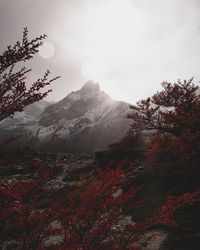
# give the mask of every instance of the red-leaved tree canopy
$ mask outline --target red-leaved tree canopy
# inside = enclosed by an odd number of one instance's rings
[[[52,89],[47,91],[43,93],[39,92],[40,89],[50,84],[54,81],[59,78],[59,76],[49,80],[48,77],[50,72],[48,69],[42,78],[38,79],[32,84],[31,88],[27,91],[26,83],[25,81],[27,77],[25,76],[32,70],[25,67],[14,73],[14,68],[15,64],[21,62],[25,62],[31,59],[38,52],[38,48],[42,45],[42,40],[46,38],[46,35],[42,35],[30,41],[28,39],[28,29],[24,27],[22,42],[17,41],[14,46],[8,46],[6,51],[0,56],[0,117],[0,121],[7,117],[11,116],[17,111],[23,111],[24,107],[28,105],[38,101],[44,98]]]
[[[148,164],[152,166],[160,166],[169,169],[169,168],[186,164],[186,162],[190,162],[190,166],[196,168],[200,159],[200,96],[197,91],[198,86],[193,83],[193,79],[180,81],[173,84],[166,82],[162,82],[163,91],[158,92],[150,98],[138,102],[136,106],[129,107],[135,112],[127,116],[132,120],[132,130],[138,129],[144,131],[151,131],[150,148],[148,152],[149,159]]]

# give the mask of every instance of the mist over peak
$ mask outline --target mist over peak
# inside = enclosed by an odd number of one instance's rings
[[[99,83],[96,83],[91,80],[87,81],[82,87],[81,90],[82,92],[86,91],[90,91],[92,90],[95,91],[93,90],[100,91],[100,87]]]

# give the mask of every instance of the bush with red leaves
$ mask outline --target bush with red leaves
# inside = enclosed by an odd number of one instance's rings
[[[129,107],[135,112],[127,116],[132,120],[132,130],[152,131],[150,138],[149,149],[147,154],[148,158],[146,165],[158,167],[162,173],[174,168],[184,168],[184,171],[187,171],[187,168],[193,171],[199,171],[200,151],[200,96],[197,92],[198,86],[192,83],[193,79],[187,81],[179,82],[172,84],[164,81],[162,85],[164,90],[157,93],[150,98],[138,102],[136,106]]]
[[[32,70],[24,67],[18,71],[14,72],[14,68],[16,64],[21,62],[25,62],[29,60],[39,51],[38,49],[42,44],[42,40],[46,38],[46,35],[42,35],[30,41],[28,39],[28,29],[24,27],[22,42],[18,41],[16,43],[14,46],[8,46],[2,55],[0,55],[0,121],[8,117],[12,117],[16,111],[23,111],[26,106],[43,99],[48,93],[52,91],[52,89],[47,91],[43,93],[38,91],[43,88],[59,78],[59,76],[51,79],[48,79],[50,72],[51,71],[47,70],[43,77],[35,81],[27,92],[26,82],[27,74]],[[6,140],[9,142],[17,138],[12,136]],[[5,143],[5,141],[0,144],[2,147]]]
[[[144,218],[142,222],[133,223],[129,221],[122,223],[126,218],[126,204],[127,200],[134,197],[137,192],[134,188],[130,188],[125,194],[123,190],[124,181],[128,175],[119,167],[114,170],[108,167],[105,171],[98,169],[95,175],[91,175],[87,178],[80,181],[74,191],[69,192],[65,189],[61,190],[57,195],[52,195],[49,206],[41,209],[40,204],[44,201],[45,193],[51,191],[45,189],[44,185],[54,177],[53,172],[62,166],[56,166],[51,170],[45,168],[43,162],[33,162],[36,169],[34,178],[26,181],[18,182],[6,182],[0,189],[0,236],[3,241],[14,240],[18,248],[23,249],[118,249],[140,249],[147,244],[154,235],[144,239],[145,230],[149,229],[152,225],[161,224],[173,225],[174,223],[170,219],[175,211],[186,204],[199,200],[199,191],[192,194],[185,194],[181,197],[169,197],[166,205],[161,208],[150,218]],[[132,210],[142,205],[141,201],[135,203],[130,209]],[[57,238],[57,242],[51,240],[52,236]]]

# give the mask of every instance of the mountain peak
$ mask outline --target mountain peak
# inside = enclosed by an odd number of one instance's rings
[[[100,88],[99,83],[94,83],[93,81],[89,81],[87,82],[86,82],[80,90],[81,95],[84,99],[85,97],[87,98],[89,96],[95,96],[100,94],[101,92]]]
[[[81,91],[85,92],[86,91],[93,91],[100,92],[100,88],[99,83],[94,83],[94,82],[90,80],[91,81],[87,81],[83,86],[81,89]]]
[[[9,134],[11,129],[13,129],[13,134],[17,136],[19,133],[23,135],[20,142],[20,147],[29,146],[38,150],[58,152],[69,152],[85,154],[91,153],[97,151],[105,150],[108,146],[108,145],[120,140],[124,136],[130,125],[130,121],[124,118],[128,113],[130,104],[117,101],[114,100],[101,90],[99,84],[92,81],[90,81],[81,86],[82,88],[69,94],[57,103],[47,106],[36,118],[35,116],[29,121],[27,118],[23,124],[21,116],[14,125],[5,124],[0,124],[0,134],[2,141],[5,137],[2,136]],[[14,148],[18,145],[13,144]]]

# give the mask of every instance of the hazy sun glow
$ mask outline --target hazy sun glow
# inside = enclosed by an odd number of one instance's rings
[[[162,89],[161,85],[162,81],[174,82],[178,79],[188,79],[194,76],[197,84],[200,78],[199,66],[200,62],[200,0],[88,0],[61,0],[57,1],[41,0],[34,1],[28,0],[13,1],[1,0],[2,12],[0,16],[0,23],[2,36],[1,49],[5,47],[9,41],[14,43],[21,32],[20,27],[27,26],[30,30],[30,35],[35,36],[46,33],[48,37],[39,53],[41,63],[33,62],[34,73],[39,76],[42,69],[48,68],[57,75],[62,75],[58,85],[53,86],[53,91],[46,99],[59,100],[64,97],[70,92],[80,88],[88,79],[99,83],[102,90],[115,99],[134,103],[142,98],[150,96]]]
[[[103,4],[98,6],[99,10],[98,12],[94,11],[95,6],[91,5],[88,10],[88,16],[90,24],[88,34],[87,41],[85,45],[85,51],[87,59],[82,65],[82,73],[89,79],[100,82],[103,89],[109,93],[113,92],[112,96],[118,99],[122,96],[121,89],[115,87],[118,83],[116,77],[111,77],[114,75],[118,76],[118,68],[123,68],[128,72],[132,66],[133,57],[137,57],[138,53],[141,49],[142,44],[138,44],[138,40],[135,34],[139,35],[139,30],[141,27],[140,17],[139,13],[135,10],[131,0],[122,1],[120,0],[110,0]]]
[[[55,45],[54,47],[53,43],[49,42],[44,42],[44,44],[40,47],[39,51],[39,55],[44,58],[47,59],[53,57],[55,52]]]
[[[56,63],[62,65],[66,74],[66,78],[63,82],[70,84],[70,91],[80,88],[85,81],[90,80],[100,83],[100,87],[112,97],[118,100],[123,100],[132,103],[149,96],[162,89],[161,85],[162,81],[174,82],[178,79],[188,79],[195,76],[198,82],[199,76],[199,56],[197,51],[200,51],[200,35],[199,28],[200,18],[197,0],[179,0],[175,1],[171,0],[87,0],[66,1],[64,6],[57,12],[56,19],[60,25],[54,25],[53,31],[53,35],[59,38],[58,40],[59,45],[57,55],[61,56]],[[73,79],[68,78],[73,75]]]

